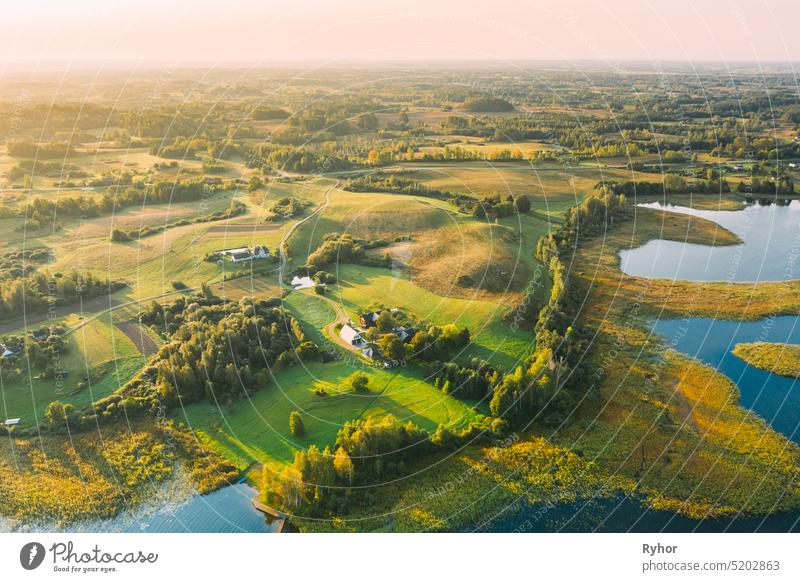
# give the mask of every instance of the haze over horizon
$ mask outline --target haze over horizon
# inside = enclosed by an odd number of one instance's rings
[[[429,61],[448,62],[593,61],[609,63],[628,61],[756,62],[757,63],[800,61],[800,40],[793,29],[800,16],[800,4],[789,0],[740,2],[678,0],[667,5],[662,2],[623,0],[581,2],[577,0],[501,0],[489,3],[470,0],[433,3],[417,0],[408,0],[400,6],[355,0],[335,2],[274,0],[267,5],[251,0],[230,0],[223,4],[210,0],[197,0],[189,11],[177,0],[121,0],[105,2],[94,0],[34,0],[5,7],[0,32],[5,41],[0,73],[22,63],[38,67],[96,65],[105,67],[207,64],[217,66],[237,64],[263,65],[308,62],[323,64]]]

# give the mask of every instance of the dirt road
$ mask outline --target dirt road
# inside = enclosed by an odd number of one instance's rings
[[[156,342],[139,323],[133,322],[124,322],[122,323],[117,323],[116,327],[126,335],[134,344],[142,355],[149,356],[157,352],[160,347]]]

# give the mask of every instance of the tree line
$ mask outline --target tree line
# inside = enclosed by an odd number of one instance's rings
[[[0,279],[0,319],[20,316],[24,313],[36,313],[46,310],[52,305],[60,305],[72,303],[81,298],[86,299],[106,294],[110,294],[123,287],[125,283],[96,278],[91,272],[81,273],[73,270],[67,273],[52,273],[36,270],[19,275]]]

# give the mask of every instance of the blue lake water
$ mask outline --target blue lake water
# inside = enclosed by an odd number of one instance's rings
[[[742,405],[756,412],[774,428],[796,442],[800,442],[800,388],[798,380],[778,375],[750,366],[731,352],[736,344],[760,341],[800,344],[800,316],[782,316],[756,321],[731,321],[696,318],[658,321],[654,325],[654,331],[676,350],[705,363],[727,376],[740,388]]]
[[[195,495],[183,501],[154,509],[142,508],[126,512],[115,518],[86,524],[74,531],[100,532],[153,533],[234,533],[238,532],[267,533],[275,531],[278,523],[268,524],[265,515],[254,508],[252,501],[257,491],[245,483],[233,484],[206,495]]]
[[[549,506],[537,505],[524,505],[509,511],[485,524],[478,524],[464,531],[537,533],[568,532],[637,532],[641,533],[668,532],[770,532],[776,533],[800,532],[800,511],[786,512],[764,517],[745,516],[708,520],[694,520],[666,511],[657,511],[646,508],[634,498],[620,496],[612,499],[593,499]]]
[[[640,206],[702,217],[715,222],[740,237],[744,244],[722,246],[702,245],[656,239],[636,248],[620,251],[620,268],[625,274],[647,278],[662,278],[695,281],[780,281],[800,278],[800,200],[768,204],[757,202],[746,205],[742,210],[734,211],[697,210],[685,207],[655,203]]]
[[[736,344],[754,341],[800,343],[800,317],[784,316],[753,322],[726,321],[697,318],[658,321],[652,328],[674,349],[699,360],[726,375],[740,388],[742,405],[760,415],[776,430],[796,442],[800,442],[800,388],[798,380],[777,375],[752,367],[731,353]],[[785,512],[763,517],[746,516],[711,520],[694,520],[666,511],[657,511],[646,508],[637,498],[619,497],[612,499],[597,499],[549,506],[523,504],[515,511],[510,511],[486,524],[479,524],[470,529],[494,532],[692,532],[800,532],[800,511]]]

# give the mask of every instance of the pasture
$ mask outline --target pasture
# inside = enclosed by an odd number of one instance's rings
[[[532,165],[522,162],[471,162],[425,162],[398,166],[399,175],[422,183],[432,188],[479,197],[497,194],[502,197],[525,194],[530,197],[534,210],[545,215],[557,217],[569,207],[579,202],[601,179],[626,181],[634,178],[629,170],[610,168],[568,167],[552,164]]]
[[[324,364],[316,362],[275,371],[269,384],[261,388],[245,401],[229,404],[195,403],[175,412],[172,418],[183,423],[197,435],[203,444],[243,469],[256,462],[276,468],[292,462],[296,450],[314,444],[320,447],[333,446],[337,432],[346,421],[371,416],[381,417],[390,413],[404,422],[409,420],[432,432],[440,423],[455,430],[466,427],[478,415],[470,406],[444,394],[425,379],[421,373],[410,368],[388,370],[368,368],[362,369],[369,377],[369,390],[363,393],[342,392],[339,384],[356,369],[344,360]],[[301,411],[306,433],[301,437],[293,436],[289,430],[289,413],[295,410]]]
[[[388,308],[397,307],[414,314],[418,319],[441,325],[453,323],[459,327],[467,327],[473,335],[470,344],[453,357],[456,359],[477,356],[510,369],[533,350],[533,333],[514,329],[504,320],[512,308],[497,303],[480,299],[467,299],[437,295],[413,283],[406,278],[395,276],[388,270],[354,265],[341,265],[336,273],[340,283],[328,295],[340,305],[354,320],[364,308],[379,304]]]
[[[79,408],[87,407],[91,402],[108,395],[133,376],[144,364],[146,359],[127,335],[114,324],[118,321],[108,313],[80,325],[75,331],[66,336],[66,352],[53,362],[53,367],[67,375],[61,380],[43,378],[41,370],[31,369],[23,358],[5,364],[0,372],[2,376],[2,411],[6,418],[21,417],[25,426],[34,425],[50,402],[56,400],[72,404]],[[76,321],[73,315],[71,321]]]

